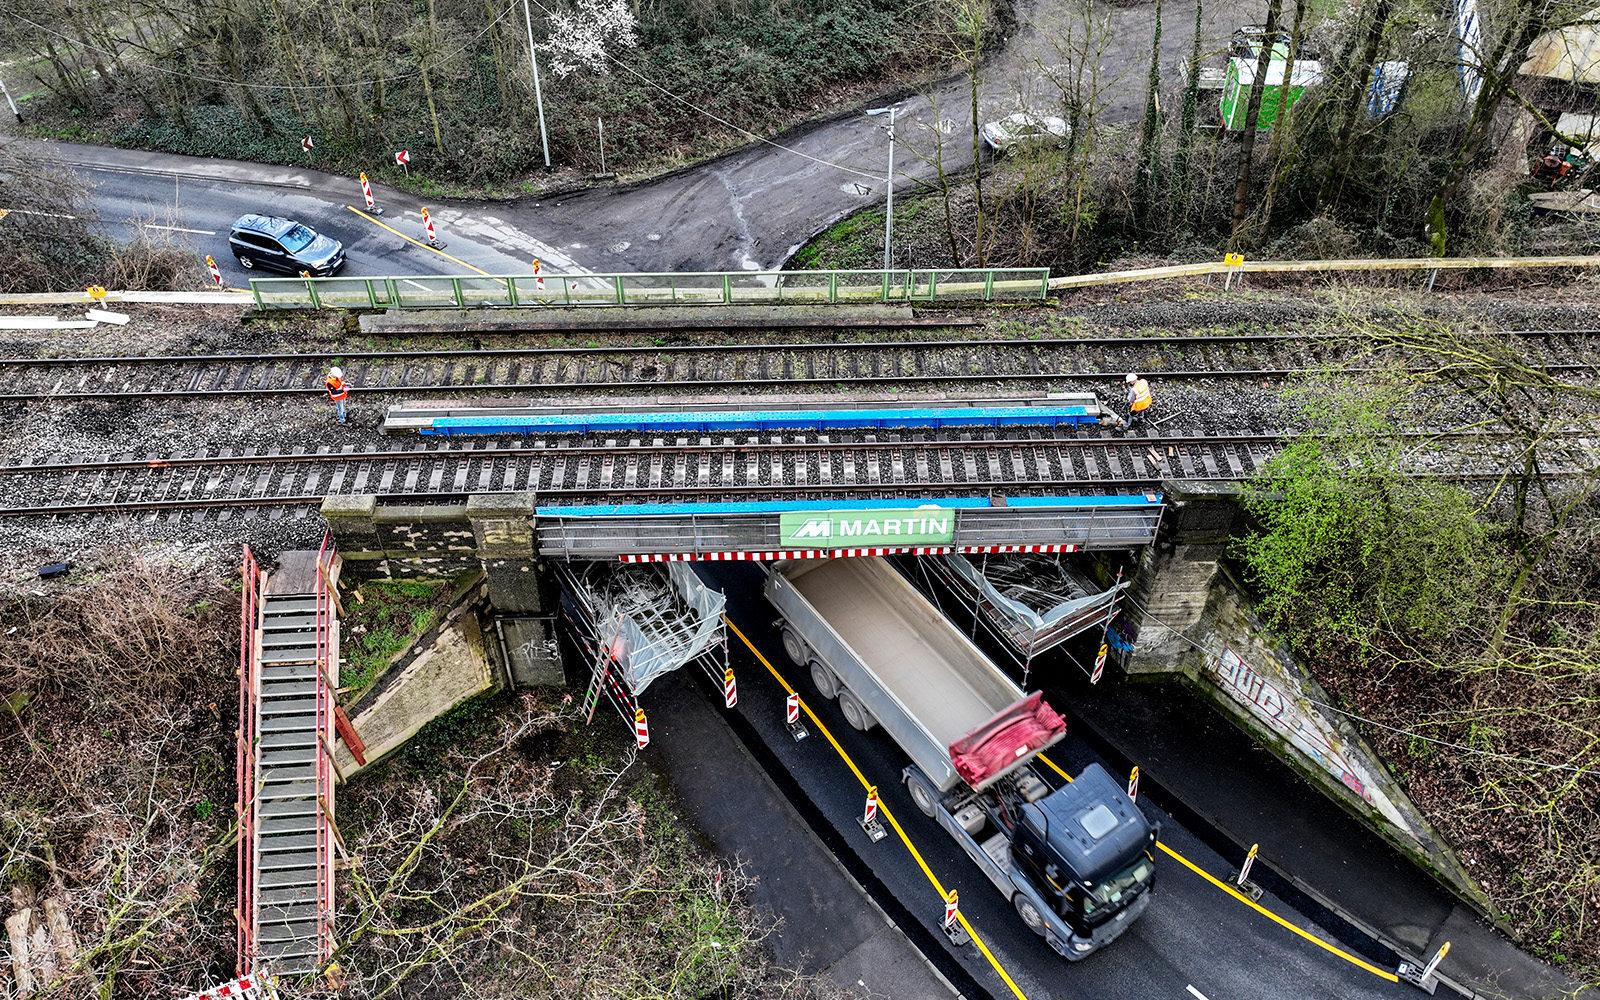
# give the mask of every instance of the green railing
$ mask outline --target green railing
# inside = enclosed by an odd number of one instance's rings
[[[725,272],[430,276],[250,279],[257,309],[551,307],[785,304],[1045,299],[1048,292],[1049,270],[1042,268],[995,269]]]

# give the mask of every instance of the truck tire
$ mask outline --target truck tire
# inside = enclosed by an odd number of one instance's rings
[[[1022,921],[1036,934],[1043,937],[1046,933],[1047,927],[1045,919],[1034,903],[1024,893],[1018,892],[1013,899],[1014,906]]]
[[[852,692],[847,690],[840,690],[838,695],[840,709],[846,720],[852,727],[860,731],[870,730],[877,722]]]
[[[821,696],[825,699],[831,700],[839,695],[840,683],[836,674],[818,659],[811,659],[808,664],[811,677]]]
[[[781,640],[785,653],[796,666],[805,664],[807,659],[807,649],[804,643],[788,626],[781,628]]]
[[[906,785],[911,798],[920,811],[930,818],[935,818],[937,810],[938,798],[922,779],[914,775],[908,775],[906,779]]]

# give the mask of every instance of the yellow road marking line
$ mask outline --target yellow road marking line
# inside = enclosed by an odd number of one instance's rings
[[[490,277],[489,273],[435,247],[400,232],[389,226],[374,216],[358,209],[353,206],[347,205],[347,210],[419,247],[432,251],[440,256],[455,262],[486,277]],[[501,284],[506,284],[502,279]]]
[[[948,893],[887,807],[880,798],[878,812],[893,828],[909,852],[942,899],[947,898]],[[1027,1000],[1026,996],[987,947],[967,919],[965,913],[958,910],[957,919],[992,967],[1019,1000]],[[807,716],[827,740],[865,788],[873,787],[807,703],[802,698],[801,706]],[[731,620],[724,616],[728,626],[788,693],[797,692]]]
[[[1241,902],[1305,939],[1359,967],[1392,982],[1399,982],[1396,974],[1377,968],[1306,931],[1265,908],[1242,894],[1233,887],[1206,872],[1163,842],[1158,841],[1157,846],[1166,853],[1203,878]]]
[[[1068,783],[1074,782],[1071,776],[1042,753],[1037,755],[1037,759],[1042,761],[1059,775],[1065,779]]]

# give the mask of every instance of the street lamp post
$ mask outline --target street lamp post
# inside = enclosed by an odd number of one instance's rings
[[[551,166],[539,74],[534,45],[534,39],[528,0],[523,0],[523,4],[528,37],[530,61],[534,86],[545,169],[548,173]]]
[[[871,117],[887,113],[889,117],[888,132],[889,145],[888,158],[888,168],[886,178],[886,212],[884,261],[883,268],[886,272],[890,270],[891,264],[892,204],[892,195],[894,160],[894,142],[895,138],[894,125],[896,110],[893,106],[884,108],[871,109],[865,112]]]

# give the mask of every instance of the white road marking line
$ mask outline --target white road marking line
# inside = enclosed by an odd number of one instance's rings
[[[28,210],[12,208],[9,212],[17,214],[60,219],[76,220],[79,218],[74,215]]]
[[[205,235],[216,235],[216,231],[210,231],[163,225],[144,223],[143,228],[155,229],[181,232]]]
[[[1198,990],[1192,985],[1187,985],[1187,991],[1191,994],[1198,1000],[1208,1000],[1208,998]]]
[[[406,283],[411,285],[426,292],[430,292],[434,290],[408,278],[406,279],[401,279]]]

